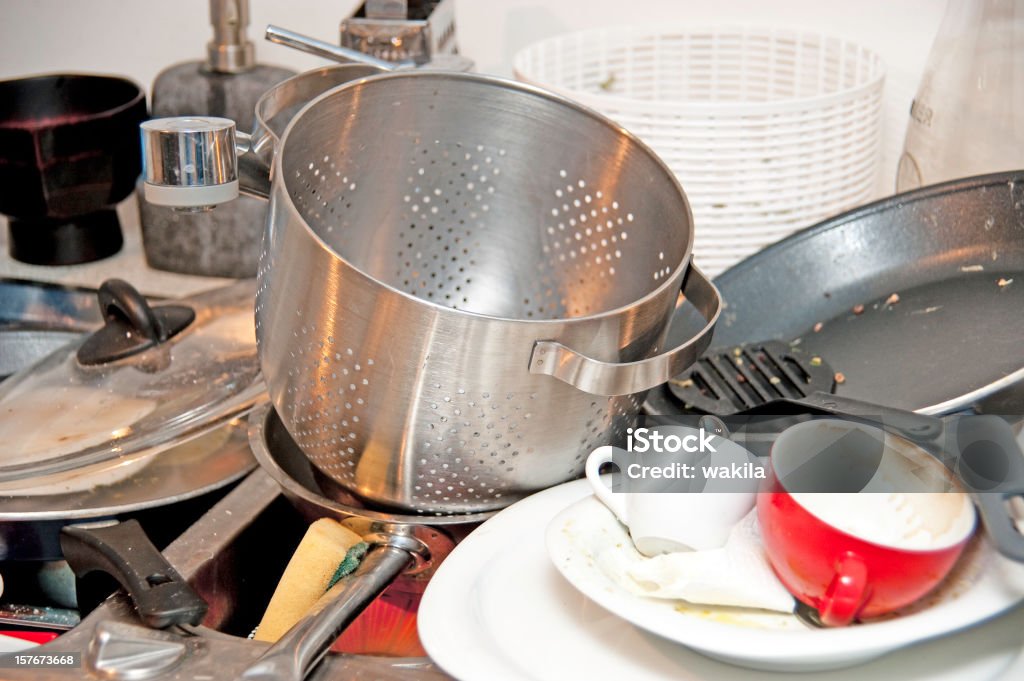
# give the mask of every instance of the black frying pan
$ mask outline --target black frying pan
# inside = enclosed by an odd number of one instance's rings
[[[936,415],[984,405],[992,413],[1020,413],[1024,405],[1024,224],[1024,170],[952,181],[899,195],[832,218],[770,246],[724,272],[715,281],[727,306],[714,333],[713,346],[723,347],[771,339],[795,342],[808,354],[822,357],[846,380],[835,387],[838,395]],[[653,390],[647,406],[654,413],[666,413],[666,389]],[[684,332],[689,320],[681,319],[673,327]],[[885,304],[896,293],[900,302]],[[853,312],[858,305],[865,306],[860,315]]]

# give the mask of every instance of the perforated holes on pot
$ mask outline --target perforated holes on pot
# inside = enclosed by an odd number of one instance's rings
[[[508,277],[516,286],[495,285],[495,276],[513,274],[508,259],[517,257],[515,253],[494,254],[481,249],[491,232],[502,228],[500,215],[492,215],[492,199],[502,188],[502,162],[509,152],[480,145],[442,145],[439,141],[416,145],[409,160],[393,252],[379,255],[392,261],[388,283],[409,294],[454,308],[532,319],[551,319],[583,316],[617,306],[603,303],[615,293],[614,284],[632,245],[628,241],[636,217],[616,199],[560,168],[544,203],[543,233],[535,240],[541,251],[522,258],[517,269],[532,261],[531,270]],[[296,177],[309,194],[300,194],[296,203],[318,221],[342,221],[356,197],[360,185],[339,171],[329,155]],[[658,267],[648,274],[654,285],[674,269],[660,251]],[[325,199],[325,180],[334,175],[341,193]],[[519,295],[502,300],[504,290],[515,290]],[[506,274],[494,266],[499,257]]]
[[[503,131],[502,121],[472,122],[464,132],[451,121],[465,115],[441,93],[413,89],[416,103],[415,131],[378,127],[373,142],[352,144],[365,121],[358,116],[344,139],[332,139],[331,117],[307,112],[291,131],[284,155],[285,178],[297,209],[316,234],[348,262],[388,286],[439,305],[495,316],[523,319],[552,319],[585,316],[629,305],[659,287],[684,260],[689,236],[688,214],[668,171],[614,127],[571,109],[555,113],[581,115],[582,125],[572,127],[571,115],[564,129],[525,130],[516,138],[494,143],[472,133],[472,127]],[[294,150],[296,139],[319,141],[317,152],[304,155]],[[368,110],[375,108],[370,96],[364,92],[357,103]],[[586,128],[586,136],[574,141],[575,127]],[[532,121],[516,118],[516,124],[528,126]],[[352,91],[331,93],[341,99]]]

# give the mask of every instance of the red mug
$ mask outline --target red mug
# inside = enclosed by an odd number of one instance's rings
[[[942,464],[914,444],[870,426],[832,419],[803,422],[784,431],[773,445],[765,490],[758,495],[757,510],[767,557],[777,576],[794,597],[817,610],[825,626],[841,626],[903,608],[924,596],[941,583],[959,558],[977,525],[974,506]]]

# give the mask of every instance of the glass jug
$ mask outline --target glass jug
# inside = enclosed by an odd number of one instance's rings
[[[904,191],[954,178],[1005,170],[1024,168],[1024,0],[950,0],[930,53],[923,77],[912,106],[904,146],[897,173],[896,190]]]

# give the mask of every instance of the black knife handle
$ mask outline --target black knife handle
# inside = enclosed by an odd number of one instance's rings
[[[134,603],[139,616],[148,626],[161,629],[180,624],[198,625],[205,616],[208,606],[169,563],[150,541],[138,522],[133,519],[103,527],[65,526],[61,532],[61,546],[66,560],[77,577],[81,578],[92,572],[101,571],[113,576],[126,590]]]

